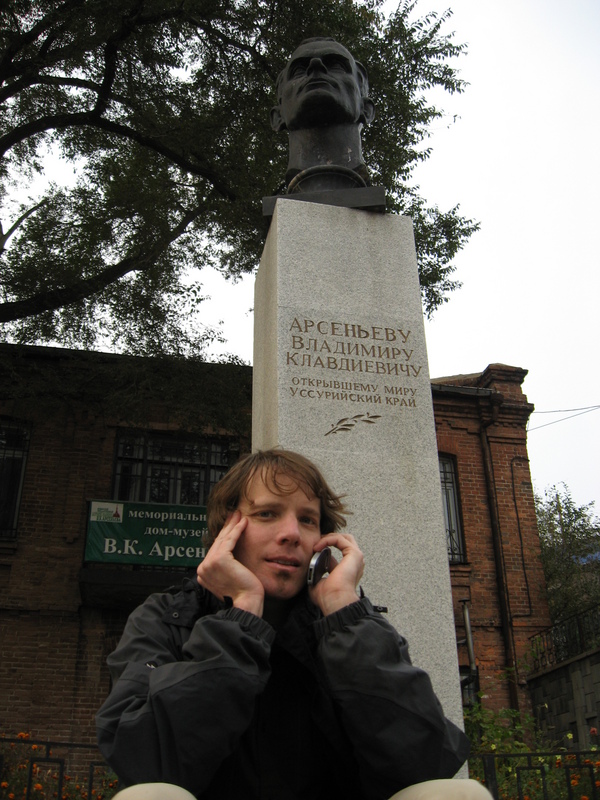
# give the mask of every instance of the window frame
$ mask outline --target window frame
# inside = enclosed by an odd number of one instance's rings
[[[467,556],[459,488],[458,471],[455,457],[441,452],[438,456],[443,511],[449,563],[453,565],[467,563]]]
[[[13,418],[1,416],[0,422],[0,543],[12,543],[16,542],[18,531],[18,523],[31,436],[31,424]],[[5,438],[5,432],[9,430],[16,431],[22,440],[20,445],[15,444],[11,447],[5,446],[8,442]],[[11,476],[4,464],[10,459],[16,461],[18,455],[21,463],[11,470]],[[3,490],[7,485],[7,477],[11,480],[7,490]],[[3,526],[4,521],[9,524]]]
[[[112,499],[127,502],[178,505],[205,505],[210,488],[227,472],[239,455],[239,440],[231,436],[199,435],[176,431],[118,429],[116,433],[111,493]]]

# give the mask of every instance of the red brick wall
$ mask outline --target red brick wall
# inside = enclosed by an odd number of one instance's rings
[[[0,596],[3,608],[42,610],[54,609],[76,613],[79,607],[78,574],[82,564],[87,510],[86,501],[92,498],[110,496],[115,428],[107,428],[101,421],[91,424],[76,411],[69,417],[57,413],[45,418],[42,413],[33,418],[29,451],[19,516],[17,549],[10,563],[9,589]]]
[[[0,543],[0,732],[12,737],[22,731],[43,739],[95,742],[94,715],[111,688],[105,659],[116,645],[132,605],[116,609],[85,606],[80,591],[80,571],[83,565],[88,500],[111,497],[116,432],[118,427],[222,433],[225,427],[247,437],[250,420],[247,409],[251,391],[251,370],[233,365],[204,365],[160,362],[45,348],[0,345],[0,415],[30,426],[31,435],[18,521],[17,543]]]
[[[523,660],[528,656],[529,636],[550,625],[526,446],[526,423],[532,409],[520,387],[526,371],[494,364],[480,375],[443,379],[433,385],[434,408],[439,452],[455,457],[467,563],[450,567],[458,640],[465,638],[461,600],[468,600],[480,686],[488,706],[499,708],[511,705],[529,708]],[[461,666],[468,666],[468,651],[463,644],[458,650]]]
[[[0,564],[4,578],[0,587],[0,714],[3,732],[10,736],[29,731],[34,737],[76,741],[95,741],[92,716],[109,688],[104,662],[108,651],[103,647],[109,625],[98,611],[82,608],[79,587],[79,571],[83,563],[87,502],[90,498],[110,496],[115,428],[108,426],[102,418],[69,403],[59,407],[53,404],[8,402],[0,408],[0,413],[31,424],[31,437],[21,503],[16,547],[0,546]],[[123,615],[117,624],[122,627]]]

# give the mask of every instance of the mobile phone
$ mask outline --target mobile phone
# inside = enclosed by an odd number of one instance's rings
[[[314,554],[310,562],[307,575],[307,584],[310,586],[315,586],[325,574],[329,572],[330,565],[331,549],[327,547],[321,551]]]

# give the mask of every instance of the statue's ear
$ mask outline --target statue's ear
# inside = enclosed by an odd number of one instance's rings
[[[362,111],[360,121],[367,125],[373,121],[375,114],[375,109],[374,104],[369,97],[362,97]]]
[[[286,129],[286,125],[281,114],[280,107],[276,106],[271,109],[270,115],[271,125],[273,131],[280,132]]]

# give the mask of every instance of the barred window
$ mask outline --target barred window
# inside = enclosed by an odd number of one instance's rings
[[[195,438],[187,436],[165,434],[153,432],[143,433],[120,432],[117,437],[113,498],[117,500],[133,502],[164,503],[186,505],[205,505],[210,488],[225,474],[238,455],[239,445],[237,441],[227,437],[211,437]]]
[[[17,521],[29,441],[29,429],[21,424],[5,419],[0,419],[0,541],[15,541],[17,533]]]
[[[466,561],[466,556],[464,540],[460,518],[460,509],[458,493],[456,469],[454,459],[446,456],[440,456],[439,461],[442,496],[449,559],[450,563],[462,563]]]

